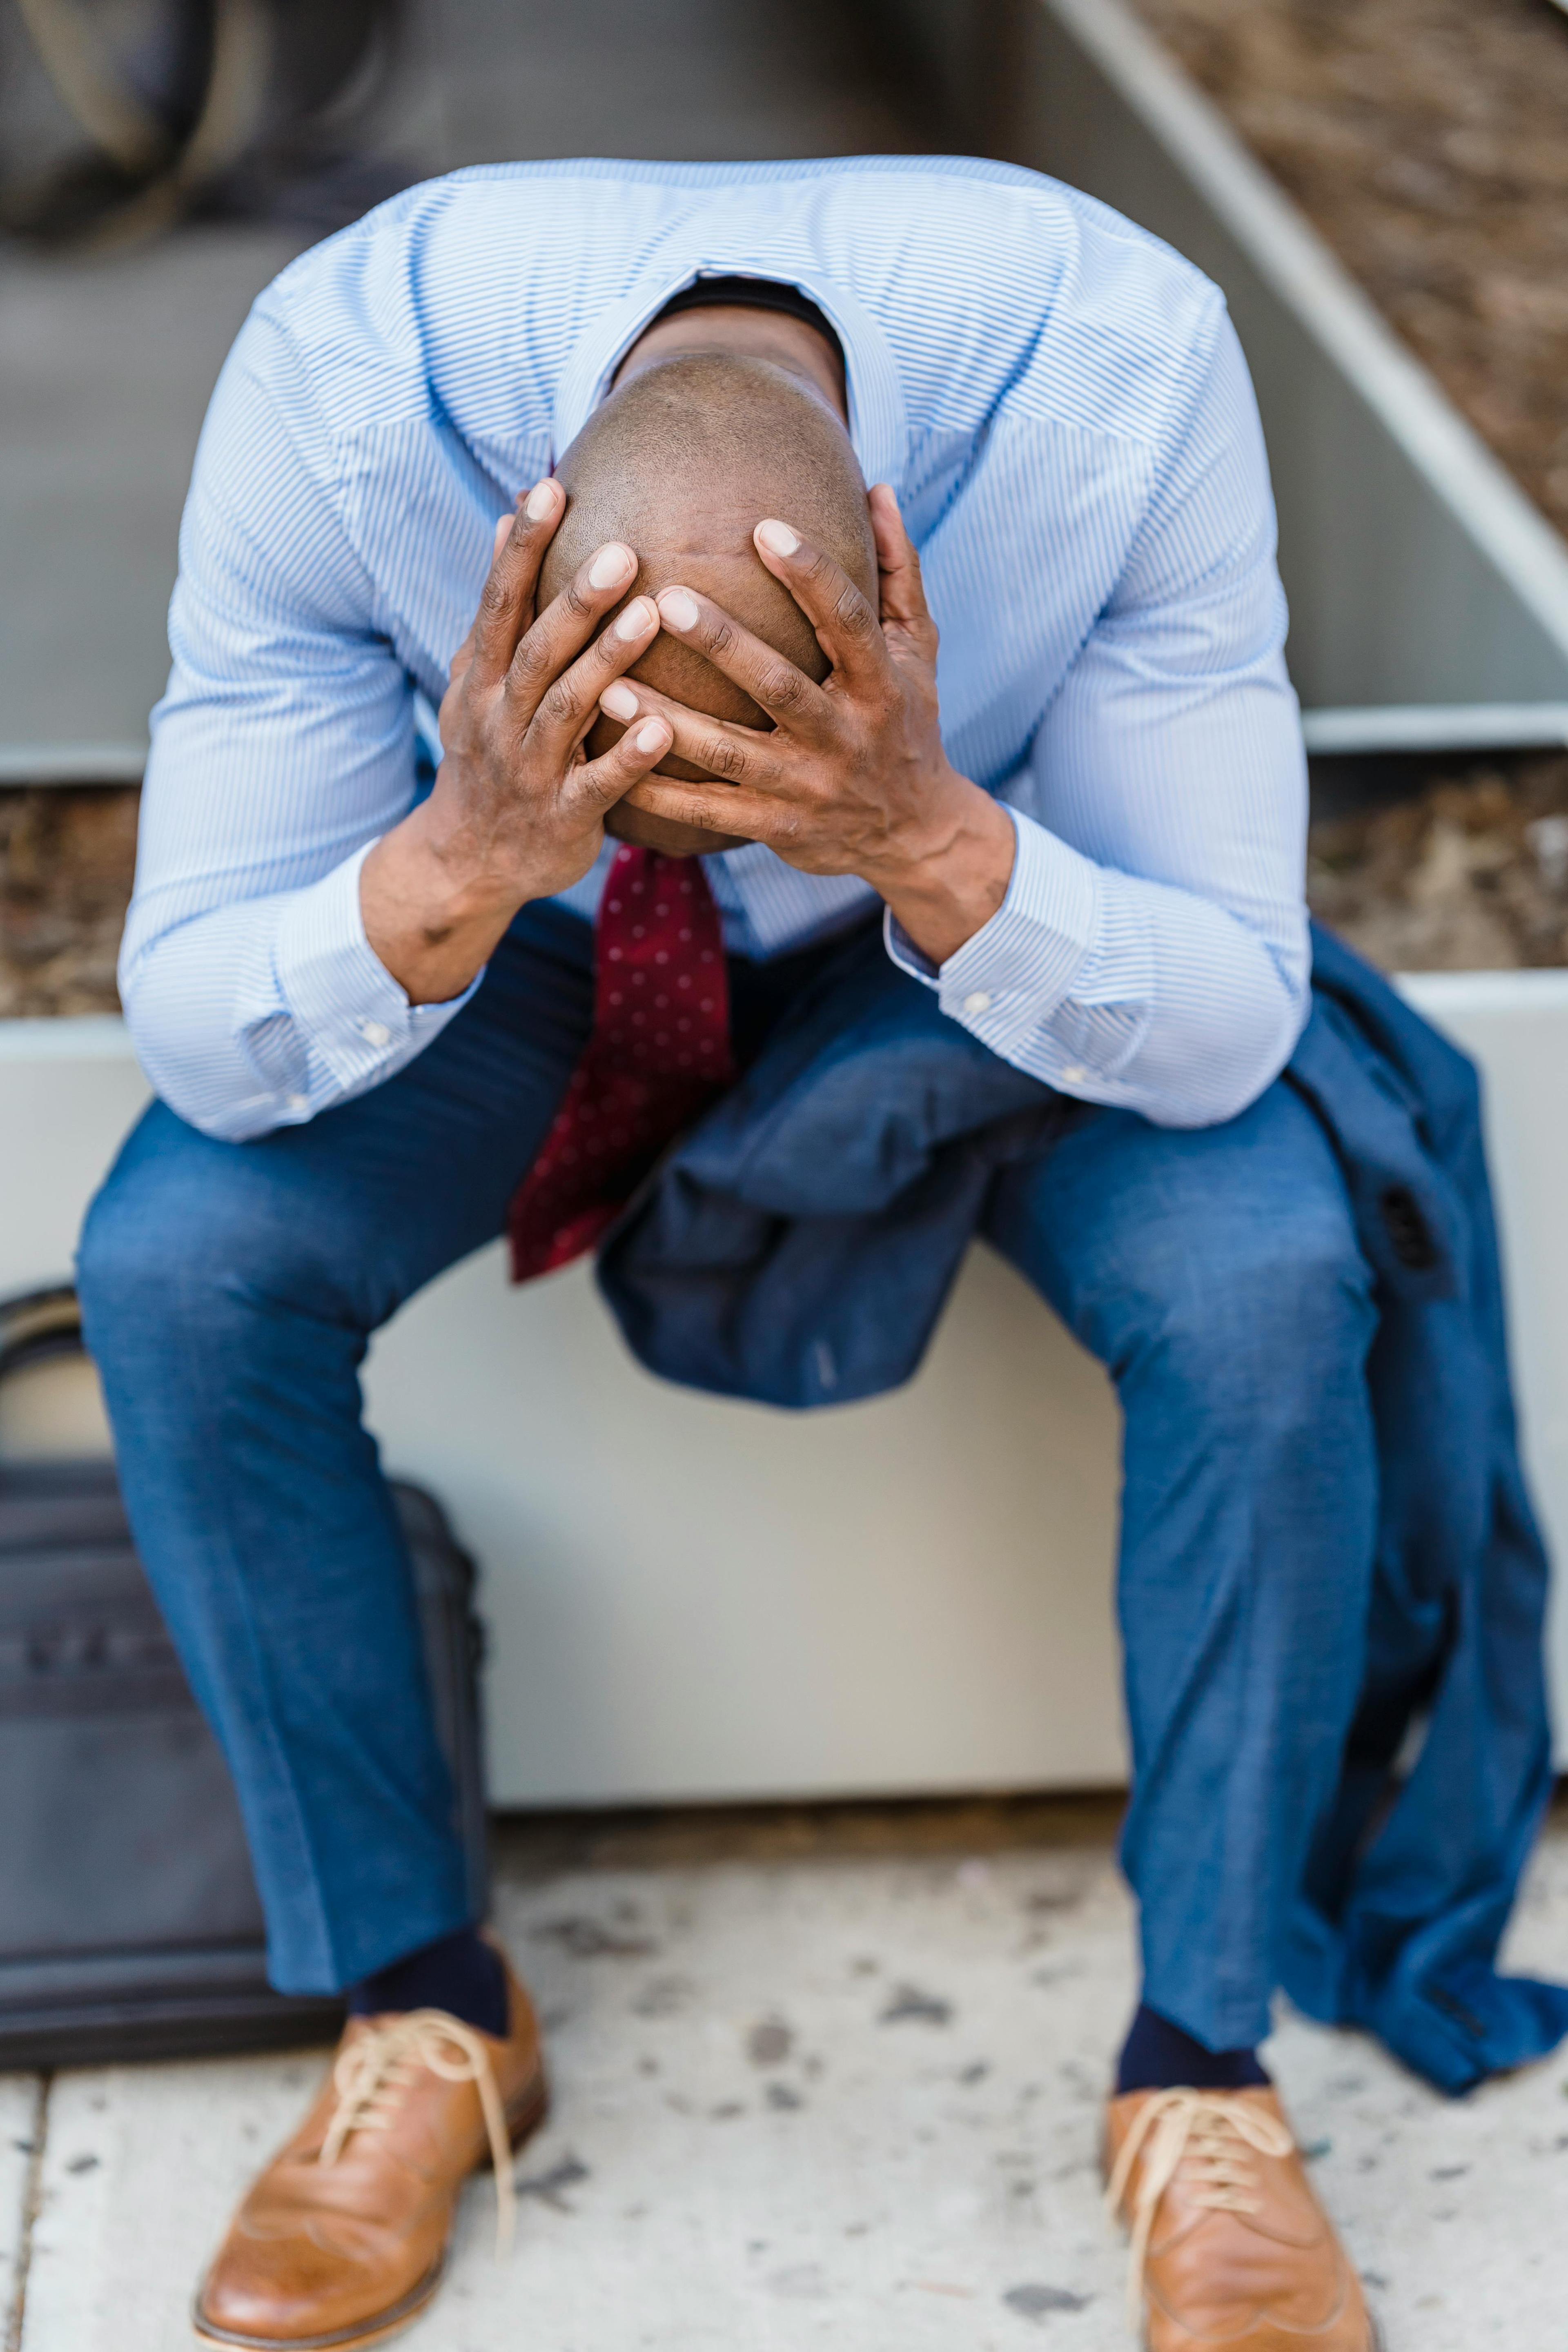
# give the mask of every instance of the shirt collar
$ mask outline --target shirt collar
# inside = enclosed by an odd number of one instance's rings
[[[843,348],[847,388],[850,438],[866,483],[886,480],[900,489],[907,462],[908,430],[902,392],[890,346],[879,323],[848,290],[805,268],[710,248],[710,257],[695,266],[666,266],[639,278],[626,294],[600,311],[574,345],[558,383],[553,413],[553,456],[559,457],[604,397],[617,364],[641,332],[674,295],[705,276],[746,275],[794,285],[816,303],[834,326]]]

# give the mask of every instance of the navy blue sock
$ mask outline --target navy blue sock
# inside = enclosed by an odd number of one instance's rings
[[[347,2004],[351,2015],[365,2015],[434,2007],[495,2038],[504,2038],[508,2029],[508,1993],[504,1969],[499,1954],[471,1926],[452,1933],[384,1968],[348,1990]]]
[[[1173,2088],[1227,2090],[1268,2084],[1270,2078],[1259,2063],[1255,2048],[1212,2052],[1153,2010],[1140,2004],[1120,2058],[1116,2086],[1117,2095],[1134,2091]]]

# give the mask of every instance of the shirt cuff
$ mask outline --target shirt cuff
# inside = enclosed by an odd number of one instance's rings
[[[887,950],[900,967],[937,991],[942,1009],[1005,1058],[1012,1058],[1067,997],[1090,950],[1100,920],[1101,878],[1099,867],[1028,816],[1008,807],[1016,835],[1016,859],[1006,895],[996,913],[939,969],[924,957],[888,910],[885,924]]]
[[[374,843],[368,843],[341,866],[292,898],[273,942],[277,991],[299,1034],[308,1041],[311,1062],[325,1072],[332,1097],[373,1084],[379,1074],[425,1046],[469,1001],[484,977],[483,967],[462,994],[442,1003],[415,1006],[377,957],[364,932],[360,896],[360,872]]]

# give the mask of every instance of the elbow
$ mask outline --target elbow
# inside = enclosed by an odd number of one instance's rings
[[[126,1021],[138,1064],[157,1098],[187,1125],[213,1140],[236,1143],[254,1139],[280,1124],[284,1114],[275,1097],[257,1091],[253,1073],[247,1073],[249,1085],[225,1084],[239,1073],[216,1071],[202,1063],[192,1053],[189,1040],[174,1037],[132,1001],[126,1004]]]
[[[1224,1125],[1248,1111],[1279,1077],[1294,1052],[1311,1009],[1310,952],[1303,914],[1299,946],[1289,940],[1272,946],[1232,921],[1211,940],[1202,981],[1185,991],[1185,1015],[1159,1056],[1164,1067],[1149,1075],[1170,1108],[1147,1112],[1159,1124],[1195,1129]]]
[[[1279,1076],[1292,1055],[1310,1006],[1304,993],[1301,1001],[1279,1004],[1271,1019],[1194,1040],[1179,1071],[1171,1072],[1171,1082],[1159,1089],[1162,1101],[1145,1113],[1157,1125],[1194,1129],[1226,1124],[1249,1109]]]
[[[1222,1074],[1211,1087],[1194,1089],[1194,1096],[1182,1105],[1180,1114],[1162,1118],[1154,1114],[1155,1123],[1194,1129],[1221,1126],[1241,1116],[1257,1102],[1279,1076],[1285,1064],[1282,1060],[1260,1072],[1239,1077],[1229,1072]]]
[[[235,937],[200,918],[155,933],[137,925],[134,903],[119,968],[119,986],[127,1025],[139,1064],[160,1100],[188,1126],[216,1141],[245,1142],[308,1117],[321,1096],[303,1041],[272,988],[265,941]]]

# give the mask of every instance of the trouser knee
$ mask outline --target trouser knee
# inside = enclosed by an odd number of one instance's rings
[[[101,1367],[108,1367],[132,1341],[142,1347],[187,1309],[193,1285],[174,1282],[176,1243],[142,1186],[121,1181],[116,1171],[91,1203],[79,1241],[76,1265],[77,1286],[91,1349]]]
[[[1260,1412],[1287,1423],[1312,1416],[1347,1381],[1359,1385],[1373,1327],[1370,1274],[1348,1227],[1337,1232],[1331,1223],[1314,1230],[1287,1231],[1266,1258],[1233,1262],[1204,1280],[1200,1268],[1150,1321],[1143,1350],[1163,1382],[1188,1398],[1193,1412],[1210,1426],[1241,1416],[1250,1423]]]
[[[129,1354],[142,1363],[233,1318],[236,1254],[211,1216],[178,1196],[160,1197],[159,1188],[132,1175],[127,1180],[112,1177],[90,1207],[79,1244],[76,1276],[89,1345],[106,1374]]]
[[[78,1282],[89,1345],[109,1384],[133,1366],[137,1379],[191,1378],[197,1364],[222,1377],[238,1373],[261,1326],[305,1318],[318,1333],[333,1328],[361,1343],[360,1325],[368,1323],[352,1295],[356,1254],[349,1243],[334,1247],[335,1218],[330,1199],[305,1202],[281,1188],[265,1148],[226,1145],[195,1135],[159,1105],[136,1131],[88,1213],[78,1250]]]

